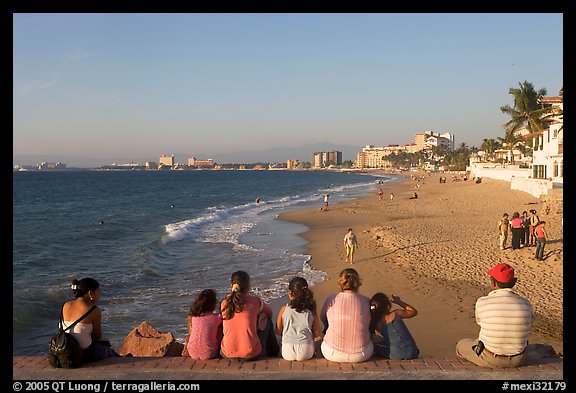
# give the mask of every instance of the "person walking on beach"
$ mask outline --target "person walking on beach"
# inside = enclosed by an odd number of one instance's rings
[[[328,210],[329,203],[329,199],[330,195],[329,194],[325,194],[324,197],[324,210]]]
[[[344,238],[344,245],[346,252],[346,258],[345,263],[354,264],[354,255],[356,250],[359,246],[356,236],[351,228],[349,228]]]
[[[250,294],[250,275],[243,271],[235,271],[231,277],[231,291],[222,301],[220,307],[223,323],[223,337],[220,352],[222,357],[230,360],[243,361],[255,360],[260,357],[277,356],[279,352],[279,346],[277,342],[271,318],[273,314],[271,307],[256,296]],[[259,316],[262,312],[266,317],[259,327]]]
[[[545,227],[546,227],[546,221],[539,221],[539,224],[535,227],[534,231],[536,238],[536,249],[535,256],[536,260],[541,261],[544,259],[544,250],[547,239],[547,235]]]
[[[321,352],[326,359],[333,362],[350,363],[362,362],[368,360],[372,355],[374,351],[373,343],[370,337],[369,327],[371,318],[370,309],[370,299],[358,293],[361,281],[357,271],[351,267],[341,271],[338,281],[340,292],[327,297],[320,313],[320,319],[323,323],[325,333],[321,346]]]
[[[520,217],[519,212],[514,212],[510,223],[512,235],[511,245],[513,250],[520,249],[521,239],[524,234],[523,221]]]
[[[219,355],[222,336],[222,319],[220,313],[214,313],[217,303],[216,292],[211,289],[205,289],[198,294],[190,307],[190,312],[187,318],[188,332],[185,345],[189,355],[192,359],[203,360],[217,358]]]
[[[394,195],[392,192],[390,195],[390,200],[393,200],[394,199]]]
[[[506,248],[506,244],[508,237],[510,227],[510,223],[508,219],[509,216],[508,213],[503,213],[503,214],[502,218],[498,221],[497,226],[499,241],[500,249],[503,250]]]
[[[321,339],[320,334],[320,321],[318,315],[316,302],[314,299],[313,292],[309,289],[307,281],[301,277],[294,277],[289,281],[288,291],[289,303],[281,307],[278,314],[276,328],[276,334],[282,337],[281,353],[283,358],[290,361],[299,361],[311,359],[314,355],[315,351],[315,343]]]
[[[378,193],[379,200],[383,200],[383,197],[384,193],[382,189],[380,189]]]
[[[525,350],[528,344],[528,337],[535,317],[531,303],[528,299],[518,294],[512,289],[517,280],[513,267],[505,263],[499,263],[487,272],[490,277],[490,291],[487,296],[480,297],[475,303],[475,319],[480,328],[479,336],[475,339],[466,338],[459,341],[456,346],[456,353],[458,357],[463,358],[479,366],[494,368],[505,368],[522,366],[525,361]]]
[[[374,295],[370,301],[371,314],[370,331],[375,353],[384,358],[389,359],[397,359],[404,360],[417,358],[419,354],[419,349],[412,335],[403,320],[416,316],[418,312],[414,307],[403,301],[398,296],[392,295],[391,300],[383,293],[379,292]],[[392,303],[396,304],[402,308],[391,310]]]
[[[121,357],[111,346],[109,341],[103,339],[102,327],[101,323],[102,317],[102,312],[100,308],[96,307],[93,311],[78,323],[74,327],[70,332],[80,345],[84,352],[83,362],[90,362],[96,361],[111,357]],[[100,299],[100,285],[97,280],[87,277],[80,280],[74,279],[71,286],[75,299],[65,303],[62,308],[62,324],[64,329],[71,325],[95,305]]]

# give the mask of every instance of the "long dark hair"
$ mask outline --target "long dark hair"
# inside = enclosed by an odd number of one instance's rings
[[[222,318],[225,320],[231,319],[235,313],[243,311],[245,303],[244,299],[239,295],[248,293],[250,289],[250,275],[244,271],[235,271],[231,277],[231,291],[225,298],[225,307],[222,311]]]
[[[215,291],[211,289],[205,289],[199,293],[190,307],[190,311],[189,315],[194,316],[199,316],[205,312],[213,312],[215,309],[217,300]]]
[[[307,281],[301,277],[293,277],[289,283],[289,289],[292,293],[293,297],[289,304],[291,308],[295,309],[299,313],[309,309],[312,313],[316,311],[316,303],[313,296],[313,292],[309,289]]]
[[[374,334],[379,322],[381,321],[384,316],[390,313],[391,303],[388,297],[383,293],[379,292],[374,294],[370,300],[370,306],[371,320],[369,326],[369,330],[371,334]]]

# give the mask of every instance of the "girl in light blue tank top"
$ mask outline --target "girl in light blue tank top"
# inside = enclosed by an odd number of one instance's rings
[[[320,324],[312,291],[308,287],[307,281],[300,277],[295,277],[290,281],[288,295],[291,301],[282,307],[279,312],[277,320],[276,333],[282,336],[282,357],[287,360],[306,360],[312,358],[315,352],[315,341],[320,340]]]

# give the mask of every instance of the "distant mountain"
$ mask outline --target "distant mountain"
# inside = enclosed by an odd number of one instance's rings
[[[176,162],[186,164],[189,157],[193,156],[199,159],[213,159],[215,163],[223,164],[227,163],[284,162],[288,160],[298,160],[302,162],[312,162],[313,152],[332,151],[342,151],[342,161],[351,160],[356,160],[357,154],[363,147],[325,143],[317,143],[293,147],[281,147],[250,151],[245,151],[230,153],[219,153],[207,154],[199,152],[179,153],[174,153]],[[96,168],[106,164],[136,162],[142,164],[148,161],[158,161],[161,153],[156,156],[146,157],[124,157],[102,158],[56,155],[29,155],[13,156],[13,165],[33,165],[43,162],[60,162],[66,164],[68,168]]]

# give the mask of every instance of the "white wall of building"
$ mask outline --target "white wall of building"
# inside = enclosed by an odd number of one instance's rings
[[[476,162],[470,163],[469,170],[471,175],[477,177],[483,177],[496,179],[500,180],[511,181],[512,177],[523,178],[528,179],[531,175],[531,170],[527,168],[520,168],[516,165],[508,165],[504,167],[499,163],[489,163]]]
[[[549,191],[553,188],[553,183],[551,180],[539,179],[531,179],[523,178],[512,176],[511,181],[511,189],[523,191],[528,193],[538,198],[543,195],[548,195]]]
[[[544,166],[545,168],[544,178],[551,179],[556,182],[563,182],[563,128],[562,130],[563,123],[556,123],[558,124],[551,125],[549,129],[542,132],[538,139],[534,141],[534,147],[532,166]]]

